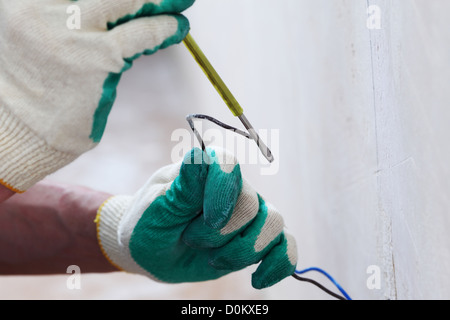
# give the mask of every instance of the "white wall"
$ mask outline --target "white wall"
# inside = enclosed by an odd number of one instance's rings
[[[448,142],[450,111],[449,21],[446,14],[450,8],[448,0],[392,0],[366,1],[344,0],[285,0],[277,2],[265,0],[197,0],[197,4],[186,12],[191,21],[193,35],[243,106],[256,128],[280,130],[279,144],[272,140],[279,166],[278,174],[267,176],[260,175],[261,164],[243,166],[254,187],[281,210],[290,231],[297,239],[300,258],[299,267],[319,266],[330,272],[355,299],[389,299],[450,298],[450,280],[447,271],[450,260],[449,239],[447,234],[450,182]],[[176,143],[169,139],[176,128],[188,128],[183,118],[188,113],[203,112],[229,123],[238,125],[182,45],[139,60],[124,76],[104,140],[98,148],[56,174],[50,179],[81,184],[116,193],[132,193],[159,167],[171,161],[170,154]],[[251,268],[215,282],[171,286],[156,284],[138,276],[120,274],[108,275],[87,275],[83,277],[83,290],[74,292],[65,289],[66,277],[0,277],[0,298],[16,297],[35,298],[215,298],[327,299],[326,295],[311,285],[288,279],[268,290],[256,291],[250,287]],[[368,30],[366,9],[371,4],[381,8],[382,30]],[[372,265],[380,267],[381,289],[367,289],[367,268]],[[316,279],[334,289],[322,276],[310,274]]]

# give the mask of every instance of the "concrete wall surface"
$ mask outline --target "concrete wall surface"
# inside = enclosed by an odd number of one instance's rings
[[[242,157],[244,173],[253,186],[281,211],[289,231],[298,239],[299,269],[315,266],[323,268],[333,275],[354,299],[450,299],[450,239],[448,233],[450,226],[450,151],[448,140],[450,136],[450,2],[446,0],[285,0],[276,2],[265,0],[199,0],[186,13],[192,25],[192,34],[242,105],[256,129],[265,129],[277,161],[270,167],[261,158],[253,164],[248,154]],[[189,130],[183,116],[189,113],[206,113],[230,124],[238,125],[185,48],[181,45],[138,60],[133,68],[124,74],[104,138],[100,146],[47,179],[85,185],[114,193],[134,193],[156,169],[172,161],[172,153],[178,142],[171,138],[175,130]],[[251,288],[250,275],[254,267],[215,281],[197,284],[167,285],[155,283],[142,277],[127,274],[83,275],[81,290],[69,290],[66,286],[67,275],[39,277],[0,277],[0,298],[129,299],[329,299],[328,295],[311,285],[288,279],[269,289],[258,291]],[[310,274],[309,276],[334,289],[322,275]]]

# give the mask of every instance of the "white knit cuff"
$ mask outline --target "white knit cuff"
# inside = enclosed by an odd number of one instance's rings
[[[99,244],[104,255],[110,263],[120,270],[123,270],[123,263],[121,263],[122,251],[119,241],[118,230],[119,224],[126,209],[129,205],[132,199],[130,196],[114,196],[106,201],[99,209],[96,220],[97,226],[97,235]]]
[[[78,156],[71,154],[60,152],[48,145],[45,140],[41,139],[8,110],[0,105],[0,183],[15,192],[23,192],[50,174],[63,167],[69,163],[75,160]]]

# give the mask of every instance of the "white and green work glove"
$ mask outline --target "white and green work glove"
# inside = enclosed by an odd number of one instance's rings
[[[168,283],[196,282],[215,279],[253,264],[260,263],[252,278],[252,286],[259,289],[271,286],[294,273],[297,261],[297,250],[294,238],[285,232],[283,219],[276,209],[264,200],[241,176],[240,167],[235,158],[224,151],[208,149],[208,155],[199,149],[193,149],[182,162],[164,167],[154,174],[145,185],[133,196],[115,196],[105,202],[99,210],[97,220],[98,239],[103,252],[110,262],[119,269],[132,273],[142,274],[156,280]]]
[[[143,54],[150,54],[183,40],[189,31],[189,21],[179,13],[193,4],[193,0],[0,0],[0,183],[16,192],[22,192],[49,174],[71,162],[85,152],[96,146],[102,137],[108,116],[116,96],[116,89],[122,73],[131,67],[134,60]]]

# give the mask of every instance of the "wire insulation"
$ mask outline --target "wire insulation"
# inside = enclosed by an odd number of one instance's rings
[[[294,273],[292,276],[296,279],[300,281],[308,282],[313,284],[328,294],[334,297],[339,300],[346,300],[345,297],[339,295],[333,292],[322,285],[316,281],[308,278],[301,277]]]
[[[315,271],[321,273],[327,277],[338,289],[343,295],[345,299],[343,300],[352,300],[351,298],[338,282],[329,274],[325,271],[319,268],[315,267],[311,267],[303,270],[295,270],[294,277],[295,278],[299,280],[301,280],[302,279],[298,279],[298,275],[301,275],[311,271]],[[330,293],[328,289],[327,289],[323,291],[325,291],[330,294]],[[322,286],[319,287],[323,290]],[[332,295],[336,297],[334,293]],[[312,281],[308,281],[310,282],[314,281],[315,282],[313,279]]]

